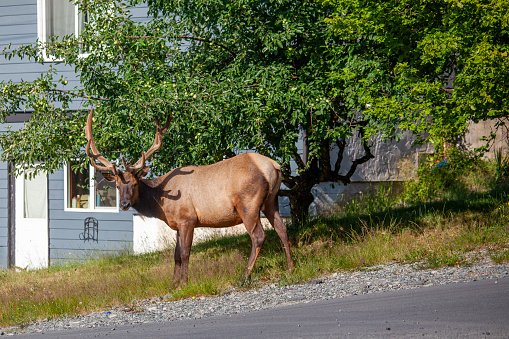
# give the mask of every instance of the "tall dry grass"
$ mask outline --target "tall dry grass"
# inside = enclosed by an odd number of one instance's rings
[[[6,326],[59,316],[69,316],[87,313],[125,303],[131,304],[133,300],[162,296],[171,299],[185,297],[192,295],[212,295],[230,286],[229,278],[238,275],[242,267],[243,258],[236,250],[209,258],[205,258],[206,253],[196,253],[190,265],[190,280],[188,285],[178,290],[168,290],[172,283],[171,276],[173,272],[173,256],[170,251],[138,256],[126,255],[115,257],[106,257],[83,264],[75,263],[29,272],[2,271],[0,278],[0,326]]]
[[[485,249],[495,262],[509,261],[509,185],[499,182],[490,189],[459,195],[439,195],[435,198],[427,196],[427,201],[401,201],[400,196],[392,194],[390,187],[382,187],[378,194],[343,203],[330,216],[315,218],[299,225],[289,225],[288,230],[292,245],[292,252],[297,268],[290,274],[285,269],[286,262],[282,246],[275,232],[270,231],[248,283],[239,279],[250,252],[251,242],[247,235],[216,239],[194,246],[191,253],[189,284],[179,289],[172,288],[173,255],[171,250],[137,256],[129,254],[116,257],[105,257],[82,264],[72,263],[31,272],[0,271],[0,326],[18,325],[31,321],[60,316],[71,316],[109,308],[119,304],[132,304],[134,300],[163,296],[170,300],[194,296],[218,294],[233,287],[250,288],[269,282],[278,282],[282,284],[297,283],[336,271],[356,269],[389,262],[417,263],[423,268],[451,265],[468,265],[472,263],[472,253]]]

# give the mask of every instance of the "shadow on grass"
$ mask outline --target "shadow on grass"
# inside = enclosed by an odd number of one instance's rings
[[[357,241],[358,237],[375,230],[384,230],[394,234],[407,230],[419,233],[430,227],[436,226],[436,221],[440,219],[461,216],[467,218],[474,216],[478,219],[490,220],[490,215],[497,211],[499,207],[509,201],[509,187],[505,186],[486,193],[472,193],[461,199],[441,200],[411,204],[405,206],[401,204],[386,208],[380,211],[368,210],[362,207],[356,210],[345,213],[341,211],[335,214],[311,218],[306,222],[299,224],[290,223],[286,226],[292,247],[305,246],[319,240],[350,243]],[[248,234],[243,235],[220,238],[193,245],[193,252],[204,252],[213,257],[234,249],[240,252],[247,262],[251,249],[251,240]],[[266,231],[267,237],[263,246],[261,254],[280,252],[284,260],[284,250],[281,242],[276,232],[272,229]],[[261,264],[258,259],[257,266]]]
[[[373,230],[383,230],[396,233],[406,230],[420,233],[425,229],[436,225],[436,221],[442,218],[456,217],[461,216],[466,218],[473,216],[489,221],[491,217],[498,209],[509,201],[509,187],[503,187],[487,193],[471,193],[460,199],[441,200],[403,205],[402,203],[379,210],[367,210],[361,206],[357,211],[344,213],[340,211],[334,214],[312,218],[301,224],[291,224],[287,226],[290,239],[294,244],[309,244],[320,239],[330,239],[334,241],[344,241],[348,243],[357,239],[353,236],[363,235]]]

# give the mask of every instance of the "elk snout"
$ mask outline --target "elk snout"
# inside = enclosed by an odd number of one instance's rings
[[[121,201],[120,204],[120,208],[123,210],[128,210],[131,206],[131,202],[129,201]]]

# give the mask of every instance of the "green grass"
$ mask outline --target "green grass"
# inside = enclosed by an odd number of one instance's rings
[[[509,251],[507,250],[503,251],[495,251],[495,252],[491,254],[491,258],[495,263],[499,264],[507,262],[509,262]]]
[[[305,223],[288,227],[296,269],[290,274],[285,269],[286,261],[282,246],[275,231],[267,231],[267,238],[249,281],[244,283],[240,278],[250,252],[251,242],[248,235],[216,239],[196,245],[192,250],[189,272],[189,284],[178,289],[167,289],[172,285],[173,255],[171,250],[137,256],[130,254],[114,257],[105,257],[82,264],[72,263],[36,271],[18,272],[12,270],[0,271],[0,326],[20,325],[32,321],[62,316],[71,316],[109,308],[116,305],[134,306],[136,300],[161,296],[169,300],[219,294],[234,287],[244,289],[256,287],[265,283],[293,284],[342,270],[363,269],[370,266],[389,262],[416,263],[422,269],[471,264],[467,254],[480,249],[487,250],[492,260],[498,263],[509,262],[509,188],[500,184],[494,189],[479,193],[464,194],[460,199],[445,199],[441,196],[426,202],[402,202],[386,188],[382,188],[377,195],[343,203],[330,215],[312,219]]]

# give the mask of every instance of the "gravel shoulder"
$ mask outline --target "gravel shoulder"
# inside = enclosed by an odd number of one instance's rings
[[[255,311],[287,305],[339,298],[348,296],[427,287],[487,279],[509,278],[509,263],[497,265],[486,259],[466,267],[448,267],[423,270],[417,269],[415,264],[404,264],[390,263],[355,271],[336,273],[298,285],[284,286],[277,284],[267,284],[260,288],[247,291],[232,289],[224,294],[217,296],[166,302],[163,297],[137,301],[135,306],[120,305],[108,310],[75,317],[66,317],[32,323],[22,327],[13,327],[0,329],[0,335],[12,335],[24,333],[37,333],[81,328],[112,327],[123,325],[177,321],[183,319],[199,319],[222,315],[230,315]]]

